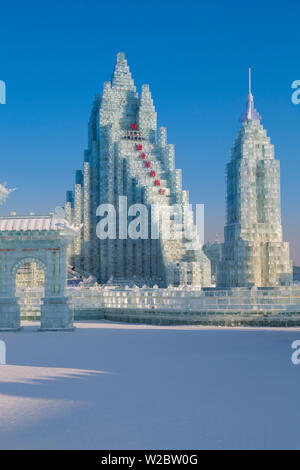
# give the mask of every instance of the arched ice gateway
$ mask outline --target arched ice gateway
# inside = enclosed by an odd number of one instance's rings
[[[17,301],[16,292],[16,273],[24,264],[34,262],[44,271],[45,279],[45,292],[41,309],[41,330],[73,330],[73,313],[65,294],[67,275],[66,250],[69,245],[78,234],[80,227],[75,227],[71,225],[64,219],[50,215],[48,216],[18,216],[0,217],[0,330],[18,330],[20,326],[20,307]]]

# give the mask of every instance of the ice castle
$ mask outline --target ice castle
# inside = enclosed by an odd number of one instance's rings
[[[211,284],[210,262],[201,248],[193,218],[193,212],[188,206],[188,192],[182,189],[181,170],[175,168],[174,155],[174,146],[167,143],[167,134],[165,126],[157,129],[157,116],[148,85],[143,85],[140,97],[137,93],[124,53],[119,53],[111,81],[105,82],[102,97],[96,96],[93,106],[88,129],[88,147],[84,155],[83,170],[76,171],[76,178],[73,191],[68,191],[65,207],[68,219],[84,226],[80,237],[74,241],[69,253],[70,263],[80,272],[92,274],[101,284],[106,283],[126,284],[133,282],[138,285],[157,286],[161,287],[185,285],[207,286]],[[143,204],[152,212],[150,218],[155,217],[152,210],[153,204],[170,212],[170,237],[162,237],[163,223],[158,223],[159,237],[153,237],[150,226],[148,239],[133,239],[122,235],[120,225],[121,214],[120,199],[126,195],[126,205]],[[96,209],[102,204],[112,204],[116,211],[116,224],[117,230],[115,238],[99,239],[96,235],[98,218]],[[185,235],[177,236],[183,230],[183,225],[187,226],[192,236],[187,239]],[[178,211],[183,214],[183,220],[178,218]]]
[[[84,154],[83,169],[77,171],[73,190],[68,192],[64,209],[57,208],[55,214],[44,216],[12,216],[0,218],[0,249],[2,262],[0,272],[0,329],[19,329],[21,319],[41,319],[41,329],[73,330],[73,320],[97,320],[101,319],[139,323],[170,324],[300,326],[300,286],[292,283],[292,264],[289,257],[289,245],[282,238],[279,161],[274,159],[274,149],[255,109],[250,80],[246,111],[241,118],[242,125],[231,152],[231,159],[227,166],[227,215],[223,245],[217,240],[211,245],[201,246],[192,212],[188,204],[188,193],[182,189],[180,170],[175,169],[174,146],[167,143],[166,128],[157,128],[157,117],[148,85],[143,85],[141,95],[137,94],[124,54],[119,53],[111,81],[105,83],[102,97],[96,96],[89,123],[88,148]],[[150,212],[146,230],[148,236],[128,237],[129,218],[124,219],[124,206],[126,214],[132,206],[142,213],[145,206]],[[116,232],[114,237],[98,237],[99,219],[104,220],[103,205],[112,210]],[[163,237],[164,226],[153,207],[169,213],[169,237]],[[4,202],[10,191],[0,184],[0,204]],[[217,287],[211,285],[211,274],[216,277]],[[157,237],[152,236],[153,227],[158,233]]]

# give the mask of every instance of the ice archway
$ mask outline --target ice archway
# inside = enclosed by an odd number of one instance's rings
[[[67,330],[73,328],[73,319],[72,310],[65,295],[67,271],[66,254],[67,248],[73,239],[78,235],[80,228],[71,225],[64,219],[49,215],[51,216],[18,216],[0,217],[0,330],[18,330],[20,326],[20,307],[17,301],[15,290],[16,286],[16,276],[18,269],[27,263],[34,262],[45,272],[45,292],[41,309],[41,330]]]

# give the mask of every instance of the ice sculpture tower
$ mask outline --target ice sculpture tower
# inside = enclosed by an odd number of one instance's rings
[[[242,125],[231,151],[231,159],[227,166],[227,204],[226,225],[224,229],[224,243],[222,247],[221,259],[218,265],[217,274],[217,287],[272,286],[292,283],[292,266],[289,256],[289,244],[282,241],[282,233],[280,199],[280,166],[279,161],[274,159],[274,149],[267,134],[260,121],[260,117],[254,106],[253,96],[251,92],[251,72],[249,68],[249,92],[247,98],[246,110],[241,117]]]
[[[65,206],[67,217],[79,224],[83,223],[83,229],[80,237],[73,242],[70,254],[71,264],[84,272],[94,275],[100,283],[113,282],[166,286],[171,285],[210,285],[210,262],[203,252],[198,240],[191,210],[185,212],[185,220],[191,232],[195,232],[195,239],[191,245],[190,239],[172,237],[172,233],[177,233],[182,230],[182,224],[178,223],[177,212],[188,204],[188,193],[181,188],[181,170],[175,169],[174,158],[174,146],[167,143],[166,128],[162,127],[157,131],[157,117],[148,85],[143,85],[141,95],[138,96],[124,53],[119,53],[111,81],[105,82],[102,97],[96,96],[89,123],[88,140],[88,148],[85,152],[83,170],[76,171],[76,179],[73,191],[68,191]],[[162,237],[143,239],[124,238],[120,231],[119,196],[126,196],[128,208],[134,204],[142,204],[150,208],[155,204],[170,208],[171,234],[169,240]],[[101,204],[112,204],[116,211],[116,238],[99,239],[96,235],[96,227],[100,217],[96,215],[97,207]],[[163,227],[159,224],[160,235]]]

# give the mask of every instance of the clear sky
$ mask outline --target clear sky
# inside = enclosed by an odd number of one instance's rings
[[[176,144],[176,166],[183,169],[183,186],[190,191],[191,203],[205,203],[205,238],[212,241],[217,232],[222,240],[225,215],[225,165],[229,158],[229,151],[239,128],[238,118],[244,109],[248,83],[248,66],[253,67],[252,88],[256,107],[275,147],[275,154],[281,161],[281,185],[284,238],[290,241],[293,260],[300,265],[299,175],[300,171],[300,107],[291,103],[291,83],[300,78],[299,41],[300,7],[298,2],[250,1],[171,1],[165,0],[137,1],[53,0],[27,1],[0,2],[0,78],[7,84],[7,105],[0,105],[0,152],[2,161],[0,180],[18,189],[0,209],[1,214],[14,210],[18,213],[47,213],[65,201],[65,190],[72,188],[75,170],[81,168],[83,151],[86,147],[87,124],[94,94],[102,92],[103,82],[110,79],[118,50],[125,53],[138,90],[143,83],[149,83],[157,110],[159,125],[167,125],[169,142]]]

